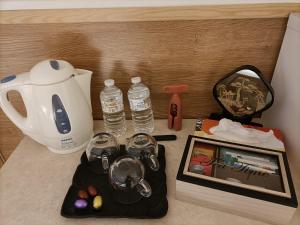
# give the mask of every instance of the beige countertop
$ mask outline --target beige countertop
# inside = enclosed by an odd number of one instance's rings
[[[155,129],[154,134],[177,134],[178,141],[163,142],[166,148],[166,157],[167,167],[166,167],[168,191],[169,210],[166,216],[161,219],[154,220],[122,219],[97,219],[93,218],[83,219],[68,219],[61,216],[60,213],[61,206],[66,193],[71,183],[73,174],[79,162],[82,151],[65,155],[54,154],[38,143],[27,137],[23,139],[9,159],[5,164],[0,171],[0,225],[40,225],[87,224],[91,225],[96,224],[164,224],[171,224],[198,225],[202,224],[209,225],[217,224],[228,225],[262,225],[266,223],[222,212],[181,201],[175,199],[175,181],[178,168],[185,144],[188,135],[193,133],[195,120],[184,120],[183,124],[183,128],[179,133],[168,129],[166,120],[156,120]],[[297,174],[292,170],[293,179],[297,195],[300,196],[300,183],[299,170]],[[300,225],[300,209],[299,206],[290,224],[295,225]],[[103,121],[95,121],[95,130],[99,131],[103,130]],[[129,130],[126,135],[127,137],[131,135],[132,131],[129,120],[128,123]]]

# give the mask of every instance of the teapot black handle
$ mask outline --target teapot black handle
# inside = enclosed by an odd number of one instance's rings
[[[157,141],[172,141],[177,139],[177,136],[175,135],[154,135],[153,138]]]

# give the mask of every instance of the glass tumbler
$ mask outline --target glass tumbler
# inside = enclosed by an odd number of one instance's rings
[[[148,166],[154,171],[158,171],[159,169],[159,163],[156,154],[157,148],[158,146],[156,140],[151,136],[145,133],[138,133],[129,138],[126,147],[127,154],[128,154],[137,158],[141,160],[145,160],[146,161]]]
[[[109,168],[110,161],[112,161],[114,157],[116,157],[117,154],[119,150],[119,146],[115,137],[108,133],[106,133],[102,132],[104,133],[99,133],[95,134],[93,138],[90,141],[86,150],[86,154],[88,159],[88,161],[93,161],[97,159],[101,159],[103,171],[107,173]]]

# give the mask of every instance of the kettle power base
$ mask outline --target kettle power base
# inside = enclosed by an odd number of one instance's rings
[[[85,151],[81,157],[81,163],[77,168],[73,177],[72,185],[70,187],[65,197],[61,210],[61,216],[68,218],[87,218],[91,217],[98,218],[127,218],[152,219],[164,217],[168,211],[167,190],[165,169],[166,165],[165,154],[165,149],[163,145],[159,145],[158,152],[158,160],[160,164],[160,168],[156,173],[146,166],[145,167],[146,171],[145,178],[149,183],[152,189],[152,195],[148,198],[143,197],[134,203],[130,204],[123,204],[116,200],[114,191],[109,183],[108,175],[103,173],[101,170],[102,166],[100,161],[88,162]],[[78,198],[78,190],[86,190],[89,185],[92,185],[97,188],[98,194],[102,196],[103,203],[101,208],[97,210],[93,209],[91,199],[88,200],[88,206],[84,209],[76,209],[74,205],[75,202]],[[124,146],[121,146],[121,152],[124,151]]]

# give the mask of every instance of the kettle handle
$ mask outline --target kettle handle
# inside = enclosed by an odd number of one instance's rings
[[[27,112],[27,116],[29,114],[28,109],[28,104],[24,97],[25,95],[24,85],[26,84],[29,79],[27,74],[21,74],[23,75],[13,76],[15,75],[6,77],[0,81],[0,105],[2,109],[9,119],[19,128],[25,133],[30,130],[31,126],[30,125],[28,117],[25,117],[20,114],[11,103],[8,98],[8,92],[12,90],[14,90],[20,93],[24,103]]]

